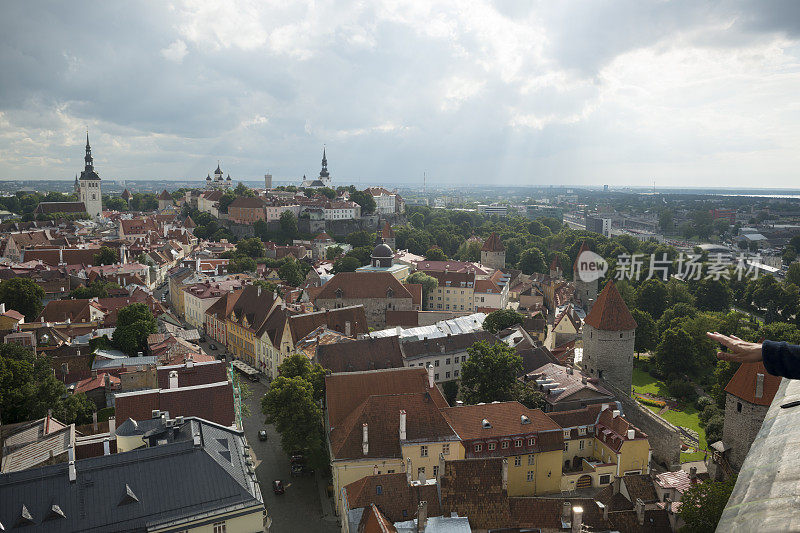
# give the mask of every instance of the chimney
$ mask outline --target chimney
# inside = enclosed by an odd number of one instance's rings
[[[439,457],[439,470],[438,474],[440,479],[444,476],[445,468],[445,461],[443,453],[440,452]]]
[[[627,432],[627,439],[630,440],[631,440],[635,439],[635,430],[633,429],[628,429]]]
[[[620,411],[618,410],[614,410],[612,413],[613,418],[616,418],[620,416]]]
[[[345,336],[351,336],[351,322],[349,321],[345,321]]]
[[[400,410],[399,429],[399,437],[401,441],[405,441],[407,438],[406,424],[407,420],[407,415],[405,410]]]
[[[93,411],[92,420],[93,418],[93,429],[95,434],[98,433],[98,415],[97,411]]]
[[[762,373],[757,373],[756,377],[756,381],[755,398],[763,398],[764,374]]]
[[[582,529],[583,507],[577,505],[572,507],[571,522],[571,529],[572,533],[581,533]]]
[[[412,477],[412,462],[410,457],[406,459],[406,463],[404,464],[406,473],[407,483],[411,485]]]
[[[396,326],[396,333],[398,337],[401,336],[402,332],[402,329],[400,325]]]
[[[433,388],[434,386],[434,368],[432,364],[429,364],[427,368],[428,376],[428,380],[429,388]]]
[[[97,370],[92,368],[91,375],[93,379],[97,378],[98,374]]]
[[[173,370],[169,372],[169,389],[174,389],[178,388],[178,374],[176,370]]]
[[[424,469],[419,475],[419,480],[420,484],[425,485],[427,481],[427,479]]]
[[[362,436],[363,434],[362,443],[362,449],[363,455],[367,456],[369,452],[368,437],[368,424],[364,423],[362,426]]]
[[[195,433],[193,436],[193,444],[195,447],[199,447],[201,444],[201,437],[199,433]]]
[[[76,482],[75,452],[73,447],[69,447],[67,451],[68,453],[68,464],[69,482]]]
[[[378,467],[379,466],[375,465],[373,467],[373,475],[377,475],[378,473]]]
[[[586,376],[582,376],[581,381],[583,385],[586,385],[588,382],[588,378]]]
[[[110,440],[109,438],[105,438],[103,442],[104,455],[110,455]]]
[[[109,388],[111,384],[110,381],[110,374],[106,373],[104,375],[104,387]]]
[[[603,520],[604,522],[608,520],[608,506],[598,501],[597,500],[597,505],[600,511],[602,512],[603,516]]]
[[[193,368],[194,364],[193,358],[192,355],[190,355],[186,358],[185,362],[185,366],[188,370],[189,369]]]
[[[664,502],[665,508],[669,514],[673,513],[671,502],[671,498],[665,494],[664,498]]]
[[[116,428],[116,423],[115,416],[110,416],[108,420],[109,428],[109,433],[111,437],[115,436]]]
[[[613,495],[619,494],[620,490],[621,480],[621,478],[616,476],[612,483],[612,487]]]
[[[0,303],[0,314],[2,314],[6,312],[5,303]]]
[[[695,483],[697,479],[697,467],[691,466],[689,472],[689,476],[691,483]]]
[[[427,522],[427,501],[419,501],[417,516],[417,533],[421,533],[425,531]]]
[[[645,511],[645,504],[641,498],[637,498],[635,503],[635,507],[637,518],[638,523],[641,527],[644,525]]]
[[[502,460],[502,486],[503,490],[507,490],[508,480],[508,458],[504,457]]]

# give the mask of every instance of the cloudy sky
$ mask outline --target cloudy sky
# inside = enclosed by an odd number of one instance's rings
[[[318,173],[322,145],[326,145],[335,182],[413,183],[426,171],[431,183],[580,184],[710,186],[798,187],[800,179],[800,1],[600,1],[528,2],[517,0],[432,2],[427,0],[302,1],[48,2],[2,2],[0,16],[0,178],[70,179],[82,166],[84,135],[88,126],[99,173],[106,179],[203,178],[220,161],[234,179],[258,179],[269,170],[280,181]]]

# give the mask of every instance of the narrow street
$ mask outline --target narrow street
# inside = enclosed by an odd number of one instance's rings
[[[323,517],[318,487],[314,476],[291,476],[289,459],[283,451],[280,444],[280,436],[272,425],[264,425],[264,417],[260,409],[261,399],[269,388],[265,383],[247,381],[252,394],[246,402],[250,410],[250,415],[243,420],[246,437],[255,456],[256,466],[256,475],[260,483],[267,511],[272,520],[270,533],[314,532],[333,533],[340,530],[335,517]],[[277,495],[272,492],[272,482],[277,479],[283,480],[286,494]],[[268,441],[259,441],[258,431],[267,428]]]

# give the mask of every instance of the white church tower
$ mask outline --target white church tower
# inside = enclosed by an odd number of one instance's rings
[[[93,167],[93,160],[87,131],[87,136],[85,162],[85,168],[78,179],[80,196],[80,201],[83,202],[87,213],[95,219],[100,217],[102,209],[101,183],[101,179]]]

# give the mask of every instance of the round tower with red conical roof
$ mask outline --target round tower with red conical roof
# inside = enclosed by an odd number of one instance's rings
[[[505,249],[498,235],[494,231],[485,241],[481,249],[481,264],[496,269],[500,269],[505,267]]]
[[[613,280],[609,279],[586,318],[583,327],[583,357],[581,365],[585,373],[590,377],[599,378],[629,394],[631,389],[636,323],[622,297],[614,284]]]

